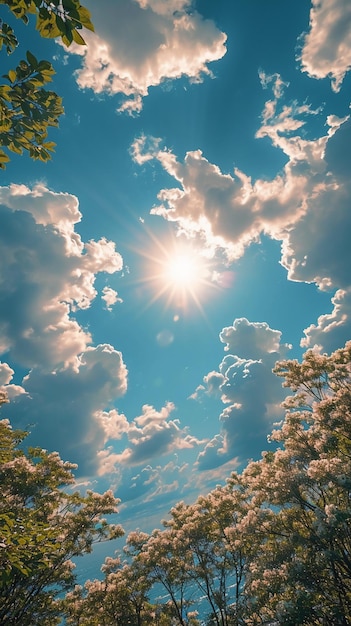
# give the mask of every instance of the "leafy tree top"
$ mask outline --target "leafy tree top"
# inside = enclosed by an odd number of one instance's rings
[[[63,113],[62,99],[54,92],[46,90],[45,85],[51,81],[55,72],[50,62],[45,60],[38,61],[34,54],[27,50],[26,58],[21,60],[15,69],[11,69],[3,77],[8,82],[0,85],[0,147],[0,169],[4,169],[9,161],[9,151],[19,154],[26,150],[31,158],[46,161],[50,159],[56,143],[47,140],[49,127],[57,127],[59,118]],[[85,41],[81,34],[82,29],[94,30],[89,11],[76,0],[0,0],[0,4],[6,4],[15,17],[28,24],[30,15],[36,15],[36,28],[43,38],[60,38],[67,47],[73,42],[85,46]],[[10,24],[0,21],[0,50],[5,49],[8,55],[14,52],[19,43],[16,35]]]

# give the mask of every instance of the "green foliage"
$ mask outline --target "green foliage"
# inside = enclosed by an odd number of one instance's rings
[[[58,623],[60,610],[57,597],[62,591],[71,589],[74,582],[72,558],[91,551],[94,542],[117,537],[123,533],[120,527],[107,524],[103,516],[115,512],[117,502],[110,491],[102,495],[89,491],[84,496],[74,491],[64,490],[75,482],[72,472],[75,466],[61,460],[57,453],[50,453],[39,448],[32,448],[25,454],[20,446],[27,433],[12,430],[8,422],[0,421],[0,481],[1,485],[0,504],[0,623],[4,626],[18,624],[22,626],[51,625]]]
[[[0,169],[4,169],[10,159],[8,151],[21,154],[26,150],[31,158],[46,161],[50,159],[56,143],[47,140],[49,127],[58,127],[58,119],[64,112],[61,99],[55,92],[47,90],[44,86],[51,81],[55,72],[51,64],[46,60],[38,61],[32,53],[27,51],[25,60],[21,60],[15,69],[10,69],[4,77],[8,83],[0,85],[0,147]],[[48,2],[40,0],[0,0],[0,4],[6,4],[15,17],[20,19],[27,25],[30,13],[36,15],[36,28],[43,38],[61,38],[64,44],[68,46],[73,42],[84,46],[85,42],[80,31],[84,28],[94,31],[89,11],[76,0],[52,0]],[[13,29],[8,24],[0,22],[0,52],[4,47],[8,55],[16,49],[18,41]]]
[[[94,32],[94,27],[91,21],[89,11],[76,0],[0,0],[0,4],[6,4],[15,17],[20,19],[27,25],[29,21],[28,15],[32,14],[36,15],[36,28],[42,37],[49,38],[55,38],[60,37],[65,45],[69,46],[74,41],[79,44],[86,44],[79,31],[84,27]]]

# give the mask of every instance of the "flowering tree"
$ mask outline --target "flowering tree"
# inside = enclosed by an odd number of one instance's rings
[[[104,574],[103,580],[86,581],[84,588],[76,586],[74,590],[66,595],[63,605],[66,615],[66,623],[76,626],[143,626],[152,622],[154,617],[154,610],[148,599],[148,594],[151,584],[145,575],[145,571],[141,570],[136,561],[130,564],[122,563],[119,557],[115,558],[108,557],[101,569]]]
[[[285,401],[286,416],[270,436],[276,450],[264,453],[259,461],[249,463],[241,474],[233,473],[224,487],[218,487],[191,505],[179,503],[173,508],[163,530],[156,530],[150,535],[137,531],[128,536],[126,549],[128,566],[113,560],[106,561],[105,581],[86,583],[86,596],[100,612],[93,622],[81,619],[84,594],[79,588],[72,596],[78,606],[74,626],[97,626],[124,623],[138,626],[152,622],[164,626],[186,626],[204,624],[199,618],[207,613],[207,626],[331,626],[351,625],[351,341],[345,347],[328,356],[312,350],[306,353],[302,362],[286,361],[278,363],[274,371],[293,392]],[[153,596],[167,593],[152,606],[146,603],[152,587]],[[121,611],[121,602],[126,609],[122,623],[112,614],[116,607]]]
[[[231,482],[224,487],[218,487],[206,496],[200,496],[194,505],[179,504],[171,510],[171,520],[165,524],[177,532],[177,541],[186,549],[187,575],[198,595],[203,598],[202,605],[211,616],[211,622],[217,626],[227,626],[241,623],[245,584],[245,574],[254,543],[251,537],[248,542],[240,522],[248,510],[245,491],[240,489],[233,475]]]
[[[18,624],[22,626],[51,625],[59,623],[57,597],[62,591],[71,588],[74,581],[72,558],[91,551],[93,542],[123,535],[121,527],[109,525],[102,516],[115,512],[117,502],[110,491],[102,495],[89,491],[84,497],[75,491],[69,492],[63,490],[75,482],[72,471],[76,466],[62,461],[57,453],[50,453],[38,448],[30,448],[26,454],[20,447],[26,434],[20,431],[13,431],[7,421],[0,422],[0,621],[3,626]]]
[[[312,351],[307,352],[302,363],[287,361],[277,364],[276,373],[285,379],[284,385],[291,388],[294,393],[284,404],[287,410],[285,418],[279,429],[273,431],[271,438],[282,447],[275,452],[265,454],[260,462],[249,464],[243,474],[243,480],[251,491],[256,505],[260,510],[270,510],[265,527],[266,537],[262,542],[249,576],[252,598],[257,606],[257,624],[270,620],[280,624],[331,624],[345,625],[351,623],[351,384],[351,341],[329,356]]]
[[[144,533],[136,532],[130,533],[127,540],[127,552],[132,555],[151,583],[166,591],[166,604],[163,609],[170,616],[170,624],[174,623],[183,626],[187,626],[191,623],[188,614],[192,601],[192,594],[189,582],[188,569],[187,546],[182,543],[182,538],[176,529],[168,528],[162,531],[156,530],[149,536]]]

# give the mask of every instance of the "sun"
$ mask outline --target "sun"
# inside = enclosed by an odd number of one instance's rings
[[[177,288],[188,290],[196,290],[201,282],[204,274],[204,265],[196,253],[187,251],[185,252],[176,253],[174,257],[166,259],[164,269],[164,279],[166,283]]]
[[[175,307],[182,311],[189,310],[195,306],[202,311],[201,298],[204,294],[205,287],[209,285],[209,272],[207,263],[200,251],[193,247],[175,242],[173,246],[162,255],[158,259],[159,272],[156,280],[158,287],[156,291],[156,299],[165,295],[166,297],[166,305]]]
[[[152,295],[146,306],[150,306],[157,301],[164,301],[165,308],[173,309],[178,319],[178,314],[191,313],[197,310],[204,314],[203,303],[210,290],[215,287],[211,277],[213,273],[209,259],[204,255],[204,250],[184,239],[172,236],[161,238],[153,233],[147,232],[151,239],[149,246],[145,246],[141,255],[143,259],[143,277],[139,282],[151,289]]]

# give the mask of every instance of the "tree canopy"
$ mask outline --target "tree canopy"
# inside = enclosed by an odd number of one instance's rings
[[[83,495],[71,488],[74,482],[73,470],[76,466],[62,460],[56,452],[50,453],[40,448],[30,448],[24,453],[23,444],[26,435],[25,431],[13,430],[7,420],[1,420],[0,425],[0,622],[3,626],[18,624],[32,626],[47,624],[51,626],[60,622],[57,597],[72,587],[74,580],[74,566],[71,559],[91,551],[93,543],[123,535],[121,527],[108,524],[104,518],[106,514],[115,513],[118,502],[110,491],[102,495],[91,491]]]
[[[59,118],[64,112],[61,98],[53,91],[47,90],[45,86],[51,81],[55,72],[50,62],[46,60],[38,60],[32,52],[27,51],[25,59],[20,60],[16,67],[5,74],[6,83],[0,85],[0,169],[4,169],[10,160],[9,151],[19,154],[26,150],[31,158],[46,161],[50,159],[56,143],[47,140],[49,127],[57,127]],[[85,41],[80,31],[84,28],[94,31],[89,11],[76,0],[0,0],[0,4],[7,5],[14,16],[29,25],[31,15],[36,18],[36,29],[43,38],[60,38],[67,47],[73,42],[84,45]],[[20,43],[11,25],[0,20],[0,51],[12,54]]]
[[[114,512],[117,503],[111,491],[101,495],[88,491],[84,496],[72,490],[74,465],[61,460],[58,454],[35,448],[24,451],[25,431],[12,430],[7,420],[0,423],[0,622],[6,626],[16,623],[26,626],[59,624],[63,615],[70,626],[143,626],[153,622],[161,626],[248,626],[271,625],[346,626],[351,622],[351,342],[329,356],[313,351],[307,352],[302,362],[286,361],[278,363],[274,371],[293,392],[284,402],[285,417],[271,434],[274,450],[263,453],[260,460],[250,462],[241,473],[233,473],[226,482],[192,504],[177,503],[163,527],[150,533],[131,531],[121,554],[107,558],[102,568],[102,578],[74,587],[74,574],[71,559],[90,551],[95,541],[120,536],[123,530],[104,521],[103,515]]]
[[[149,535],[136,530],[128,536],[123,556],[106,560],[102,581],[90,581],[66,596],[65,610],[70,625],[89,626],[128,624],[142,626],[150,623],[150,614],[155,624],[166,626],[213,625],[217,626],[300,625],[346,626],[351,620],[351,341],[329,356],[313,351],[306,352],[302,363],[293,360],[278,363],[274,371],[293,392],[284,403],[285,417],[270,436],[276,449],[263,453],[260,461],[250,462],[240,474],[233,473],[225,486],[219,487],[190,505],[180,502],[171,511],[170,519],[164,523],[164,529],[154,531]]]

